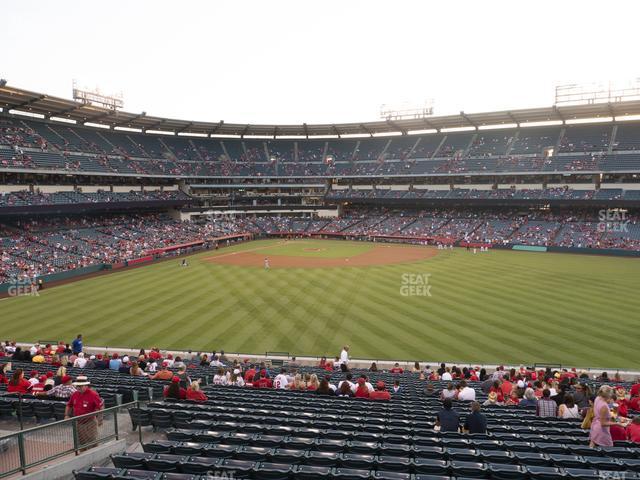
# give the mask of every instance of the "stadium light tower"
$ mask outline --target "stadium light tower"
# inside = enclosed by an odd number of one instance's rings
[[[73,99],[88,105],[93,105],[115,110],[123,108],[124,104],[122,94],[112,95],[103,95],[97,88],[93,91],[85,88],[81,89],[77,85],[76,79],[73,82]]]
[[[397,104],[383,104],[380,108],[380,118],[384,120],[392,120],[413,119],[422,118],[433,115],[434,109],[434,99],[428,99],[421,103],[402,102]]]
[[[640,99],[640,78],[637,78],[632,81],[624,83],[610,81],[606,83],[591,83],[581,84],[577,83],[573,84],[557,85],[555,89],[555,105],[563,106],[602,103],[612,103],[624,101],[636,100]]]

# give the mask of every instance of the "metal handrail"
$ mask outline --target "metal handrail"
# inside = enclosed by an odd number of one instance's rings
[[[9,466],[7,471],[0,469],[0,478],[20,472],[24,475],[28,469],[72,453],[78,454],[84,450],[113,439],[119,439],[120,433],[118,426],[118,411],[122,408],[130,408],[139,406],[138,400],[128,403],[63,420],[56,421],[22,430],[0,437],[0,458],[6,456],[7,462],[0,462],[0,468],[4,465]],[[28,451],[24,438],[32,436],[40,431],[58,428],[63,428],[67,425],[71,426],[73,442],[71,446],[53,454],[43,456],[35,461],[30,461],[27,455]],[[85,443],[81,443],[82,438],[77,424],[86,425],[83,421],[96,418],[100,421],[113,414],[113,433],[97,438]],[[10,446],[3,452],[3,445],[12,445],[17,445],[19,465],[11,469],[9,456]],[[60,441],[59,445],[64,444]]]

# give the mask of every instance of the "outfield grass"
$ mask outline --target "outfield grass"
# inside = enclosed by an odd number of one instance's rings
[[[384,359],[410,359],[486,363],[522,363],[545,362],[612,368],[640,368],[638,355],[640,307],[640,264],[637,259],[561,254],[497,251],[474,255],[459,248],[418,263],[360,268],[264,269],[221,265],[201,260],[212,255],[260,248],[259,254],[333,256],[354,255],[372,247],[370,243],[304,240],[277,247],[278,239],[248,243],[191,257],[189,268],[180,268],[178,259],[80,281],[43,291],[39,297],[12,298],[0,301],[1,336],[23,341],[62,338],[70,341],[77,333],[84,333],[86,344],[122,347],[154,347],[201,350],[223,349],[228,352],[263,353],[267,351],[285,351],[300,355],[336,355],[343,344],[349,343],[353,357]],[[431,296],[401,296],[403,274],[430,274]]]

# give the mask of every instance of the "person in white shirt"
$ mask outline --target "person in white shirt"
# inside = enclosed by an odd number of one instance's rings
[[[230,377],[229,382],[228,384],[234,386],[243,387],[245,384],[243,377],[242,377],[240,369],[235,369]]]
[[[289,383],[289,380],[286,374],[286,369],[282,368],[280,372],[274,379],[273,383],[273,387],[276,389],[286,389]]]
[[[467,385],[466,381],[462,380],[459,385],[459,389],[458,398],[459,401],[475,401],[476,394],[475,390]]]
[[[224,365],[223,363],[219,361],[219,357],[216,355],[214,355],[213,358],[214,359],[210,362],[210,366],[213,367],[224,367]]]
[[[35,343],[30,349],[30,354],[32,357],[36,355],[36,354],[40,349],[40,345],[39,343]]]
[[[349,384],[351,390],[355,395],[355,392],[357,388],[357,384],[353,382],[352,381],[352,375],[348,372],[345,379],[340,381],[337,385],[336,389],[338,390],[341,388],[342,384],[346,382]]]
[[[449,367],[447,367],[445,372],[442,374],[441,379],[443,381],[452,381],[452,375],[451,375]]]
[[[217,373],[214,375],[213,380],[213,384],[216,385],[227,385],[228,383],[228,378],[223,368],[218,368]]]
[[[341,367],[342,371],[347,371],[348,369],[349,355],[348,357],[349,346],[345,345],[342,350],[339,359],[338,365]]]
[[[87,361],[84,356],[84,352],[80,352],[74,362],[73,367],[80,368],[85,368]]]

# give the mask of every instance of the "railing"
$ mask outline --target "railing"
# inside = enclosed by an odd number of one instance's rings
[[[129,408],[137,406],[139,402],[132,402],[96,412],[19,431],[0,438],[0,478],[21,472],[26,475],[28,469],[72,453],[78,454],[85,450],[114,439],[119,439],[120,433],[118,421],[118,413],[121,408]]]

